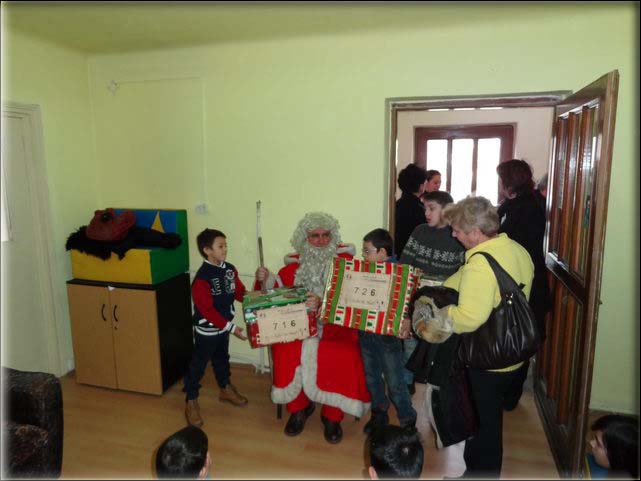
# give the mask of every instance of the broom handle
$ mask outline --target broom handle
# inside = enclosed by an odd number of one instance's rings
[[[260,267],[264,267],[264,260],[262,239],[261,226],[261,201],[259,200],[256,204],[256,209],[257,225],[256,227],[258,243],[259,259],[259,263]],[[265,280],[261,284],[262,291],[266,290]]]

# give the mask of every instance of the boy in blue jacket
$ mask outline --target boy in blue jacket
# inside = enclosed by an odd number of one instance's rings
[[[371,417],[364,427],[364,433],[368,435],[378,427],[388,425],[389,421],[388,412],[390,401],[386,394],[385,387],[386,383],[392,401],[396,408],[399,421],[401,427],[415,427],[417,414],[413,407],[407,385],[403,377],[404,367],[402,359],[403,351],[402,342],[400,338],[392,336],[359,331],[359,340],[367,387],[370,393],[372,410]],[[364,260],[374,262],[397,262],[393,252],[393,239],[386,229],[375,229],[364,236],[362,252]]]
[[[215,377],[220,390],[219,401],[229,402],[236,406],[245,406],[248,401],[230,381],[229,338],[230,333],[241,339],[246,340],[243,329],[232,322],[235,314],[234,300],[242,301],[246,290],[238,275],[236,268],[231,263],[226,262],[227,248],[226,237],[220,230],[206,229],[197,236],[198,250],[205,259],[195,276],[191,288],[194,305],[193,322],[195,326],[195,339],[191,362],[184,379],[184,392],[186,392],[186,403],[185,414],[188,424],[200,427],[203,423],[198,402],[200,383],[209,360],[211,362]]]

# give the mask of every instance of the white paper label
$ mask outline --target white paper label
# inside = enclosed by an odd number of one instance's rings
[[[387,274],[363,272],[351,271],[345,271],[341,288],[338,304],[342,306],[379,311],[383,311],[387,310],[391,285],[391,276]]]
[[[424,277],[421,277],[420,280],[418,287],[419,288],[426,286],[441,286],[444,282],[440,280],[435,280]]]
[[[309,320],[305,304],[292,304],[264,309],[260,309],[256,311],[256,321],[258,325],[258,330],[257,341],[262,344],[271,344],[281,342],[286,342],[298,339],[304,339],[309,337]]]

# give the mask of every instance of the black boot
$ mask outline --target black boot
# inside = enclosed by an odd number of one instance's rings
[[[306,408],[291,414],[284,431],[286,435],[291,436],[295,436],[299,434],[303,431],[306,420],[313,412],[315,408],[315,403],[311,402]]]
[[[416,418],[408,418],[410,419],[405,419],[399,420],[400,427],[404,429],[406,432],[410,432],[416,431]]]
[[[338,443],[342,440],[343,434],[342,429],[339,422],[334,422],[321,415],[321,419],[325,427],[324,432],[324,437],[329,443],[334,444]]]
[[[364,425],[363,432],[368,435],[378,428],[389,424],[389,419],[388,415],[386,411],[380,411],[372,410],[370,420]]]

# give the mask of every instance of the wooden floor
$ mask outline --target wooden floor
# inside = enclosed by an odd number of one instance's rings
[[[282,432],[288,416],[283,408],[283,419],[276,419],[276,409],[269,399],[270,379],[269,374],[257,374],[250,365],[232,365],[233,382],[249,400],[248,406],[241,408],[217,401],[218,391],[210,368],[201,383],[200,404],[213,461],[212,479],[369,479],[365,466],[363,426],[369,417],[357,421],[348,415],[343,422],[344,437],[341,443],[332,446],[325,441],[318,409],[308,420],[304,432],[296,437],[288,437]],[[154,396],[77,384],[72,373],[61,379],[64,405],[64,439],[62,479],[150,479],[154,477],[153,462],[154,451],[167,436],[185,426],[182,381],[174,385],[162,396]],[[504,416],[504,448],[503,479],[559,479],[531,393],[526,391],[518,407]],[[417,384],[417,391],[412,400],[419,414],[418,427],[424,440],[425,457],[422,479],[441,479],[448,467],[446,456],[435,448],[433,436],[426,424],[422,404],[424,385]],[[392,422],[398,423],[392,408]],[[458,466],[449,464],[455,471]]]

